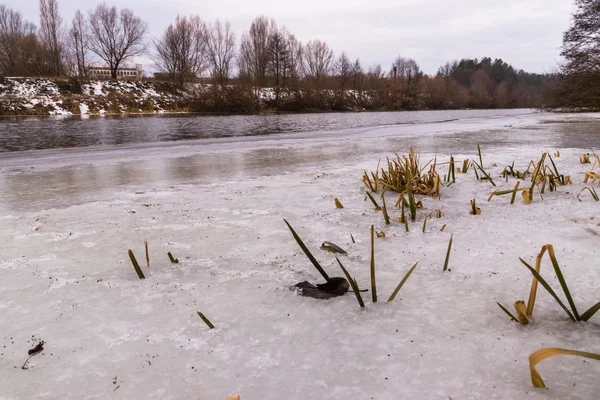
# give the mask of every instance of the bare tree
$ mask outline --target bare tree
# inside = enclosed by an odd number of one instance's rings
[[[334,67],[336,77],[340,85],[341,94],[342,98],[344,96],[344,92],[351,79],[352,69],[352,64],[346,53],[342,52],[339,57],[335,60]]]
[[[72,21],[72,26],[70,32],[70,36],[72,51],[74,55],[76,66],[76,73],[79,78],[87,78],[87,69],[89,45],[89,26],[83,13],[79,10],[77,10],[75,16]]]
[[[207,49],[207,30],[205,25],[198,16],[184,17],[177,16],[176,20],[174,24],[170,24],[160,39],[154,41],[157,59],[156,63],[159,68],[167,73],[171,76],[172,80],[182,87],[186,81],[195,79],[203,74],[206,70],[208,66]]]
[[[325,78],[329,75],[333,59],[333,52],[326,43],[318,40],[313,40],[308,42],[304,48],[303,57],[304,55],[303,65],[306,76],[312,80],[317,90],[322,88]]]
[[[229,78],[231,65],[235,54],[235,35],[231,30],[231,25],[227,20],[223,25],[218,19],[216,23],[212,24],[208,32],[207,50],[213,79],[221,85],[224,85]]]
[[[287,65],[289,80],[289,87],[295,88],[302,74],[303,52],[303,46],[301,42],[297,40],[293,34],[288,33],[286,38],[287,50],[288,57],[287,58]]]
[[[279,30],[273,30],[270,35],[269,42],[269,61],[267,70],[275,79],[276,100],[279,101],[281,88],[289,86],[289,82],[293,77],[295,73],[294,69],[295,65],[293,51],[296,43],[290,44],[290,39],[294,36],[288,33],[285,27]]]
[[[363,70],[359,59],[357,58],[351,68],[350,75],[351,75],[353,94],[355,101],[360,102],[362,101],[362,95],[364,76]]]
[[[264,16],[259,16],[252,21],[249,32],[242,35],[240,46],[238,61],[238,65],[239,69],[247,74],[257,86],[264,87],[269,58],[269,40],[272,32],[276,30],[276,25],[274,21],[270,21]]]
[[[35,25],[23,19],[20,13],[0,4],[0,74],[9,75],[27,75],[32,72],[29,58],[35,53],[35,49],[31,48],[31,43],[37,44],[35,35],[36,29]]]
[[[147,31],[147,24],[138,17],[134,15],[132,11],[128,9],[122,9],[119,13],[116,7],[108,7],[105,3],[97,6],[95,10],[91,12],[89,17],[90,27],[90,49],[102,59],[107,64],[110,69],[112,78],[117,79],[117,70],[122,63],[135,56],[143,54],[145,50],[145,43],[144,39]]]
[[[39,0],[40,14],[40,27],[39,32],[40,40],[47,53],[50,70],[50,74],[54,76],[58,76],[62,75],[64,71],[63,66],[64,49],[62,29],[62,19],[59,13],[57,0]]]
[[[407,109],[416,108],[418,99],[419,83],[423,75],[417,63],[413,58],[397,57],[392,66],[393,69],[394,87],[399,90],[399,104],[396,105]]]

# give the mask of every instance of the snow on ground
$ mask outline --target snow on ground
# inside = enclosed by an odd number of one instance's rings
[[[360,175],[395,152],[406,153],[407,148],[390,148],[397,126],[343,138],[337,145],[356,149],[362,156],[291,163],[275,170],[267,165],[278,162],[277,148],[320,154],[332,145],[332,137],[297,140],[283,134],[236,146],[195,144],[162,151],[141,147],[131,151],[138,159],[120,159],[115,167],[142,178],[133,184],[113,169],[103,169],[102,163],[111,164],[110,152],[91,149],[89,159],[62,153],[36,161],[34,152],[23,155],[21,167],[0,161],[0,242],[4,243],[0,264],[0,377],[0,398],[223,399],[236,392],[243,399],[473,399],[597,399],[599,363],[571,357],[555,357],[537,367],[549,389],[533,389],[529,378],[528,355],[541,347],[560,347],[600,353],[598,314],[588,323],[571,323],[541,287],[532,323],[525,327],[510,321],[495,303],[508,305],[527,297],[531,278],[517,257],[532,261],[544,243],[552,243],[579,309],[586,309],[598,300],[600,220],[597,203],[586,193],[577,201],[584,174],[592,166],[578,164],[584,148],[513,147],[509,141],[482,150],[484,163],[499,187],[475,179],[473,172],[456,175],[457,183],[442,189],[441,199],[422,198],[424,206],[407,234],[395,208],[389,226],[367,200]],[[369,292],[364,294],[367,306],[361,310],[352,294],[326,301],[299,297],[287,287],[302,280],[321,282],[320,276],[301,251],[282,220],[288,219],[332,277],[342,275],[333,255],[317,249],[325,239],[348,250],[341,260],[364,289],[369,286],[370,225],[387,234],[375,243],[379,302],[372,305]],[[493,189],[513,188],[515,181],[497,178],[506,164],[522,170],[544,150],[561,152],[555,160],[560,173],[570,174],[574,183],[526,206],[520,197],[513,206],[506,195],[486,202]],[[71,194],[73,183],[86,178],[93,182],[87,197],[67,198],[61,207],[41,207],[22,192],[44,199],[46,189]],[[237,161],[225,174],[204,175],[189,154],[208,158],[226,155]],[[144,265],[143,240],[149,241],[151,268],[142,267],[147,279],[139,281],[126,254],[130,248]],[[170,165],[194,179],[172,179],[176,171],[166,168],[158,175],[139,161],[151,153],[154,165]],[[393,303],[384,302],[411,265],[421,262]],[[69,180],[46,182],[36,166],[44,162],[44,171],[69,171]],[[45,351],[30,359],[27,370],[20,369],[37,340],[45,340]],[[101,189],[89,167],[107,172],[110,190]],[[447,129],[453,124],[440,125],[432,140],[464,135]],[[449,273],[441,272],[450,234],[454,234]],[[544,115],[492,123],[536,124]],[[476,147],[453,154],[456,160],[477,158]],[[428,219],[426,233],[421,232],[424,217],[441,208],[444,217]],[[469,200],[475,198],[483,214],[469,216]],[[195,312],[202,311],[217,327],[210,331]],[[543,261],[542,273],[554,280],[548,260]],[[166,254],[170,250],[180,263],[171,265]],[[251,175],[243,172],[255,164],[263,167]],[[437,155],[421,148],[423,161]],[[345,208],[335,209],[333,197],[339,197]],[[437,154],[439,162],[448,160],[448,154]],[[29,157],[34,170],[25,170]]]
[[[82,85],[80,94],[64,90],[62,94],[56,82],[48,79],[30,78],[5,78],[0,86],[0,110],[6,114],[32,114],[35,108],[35,114],[60,115],[71,115],[78,112],[82,115],[93,113],[101,114],[106,113],[106,109],[112,105],[112,113],[133,112],[164,112],[164,108],[175,102],[177,96],[164,92],[159,92],[153,83],[133,81],[90,81]],[[71,87],[72,83],[65,80],[62,84],[66,87]]]

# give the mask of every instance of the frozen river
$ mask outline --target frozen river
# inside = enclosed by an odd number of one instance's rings
[[[150,185],[155,188],[173,183],[208,183],[289,172],[301,167],[343,165],[350,159],[357,162],[389,156],[412,147],[432,153],[446,154],[473,151],[479,143],[485,151],[508,151],[512,148],[532,147],[547,148],[587,148],[600,146],[600,120],[587,116],[534,113],[530,110],[495,110],[481,111],[285,115],[210,117],[158,117],[75,119],[29,119],[0,123],[0,147],[10,150],[0,154],[0,210],[33,210],[66,206],[93,200],[109,199],[126,185]],[[65,136],[74,140],[72,148],[54,148],[59,144],[64,145]],[[217,126],[223,127],[222,137],[213,132]]]

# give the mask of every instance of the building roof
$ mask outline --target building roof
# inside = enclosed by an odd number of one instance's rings
[[[108,67],[90,67],[87,69],[92,70],[110,70],[110,68]],[[123,68],[120,67],[116,69],[118,70],[116,71],[123,70],[137,71],[137,68],[133,68],[129,67]]]

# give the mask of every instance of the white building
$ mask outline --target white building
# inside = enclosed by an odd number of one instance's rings
[[[136,64],[135,68],[117,68],[117,79],[122,80],[141,80],[143,71],[142,70],[142,64]],[[110,68],[106,67],[88,67],[88,77],[91,79],[111,79],[111,73]]]

